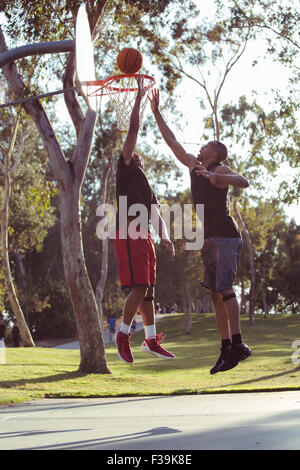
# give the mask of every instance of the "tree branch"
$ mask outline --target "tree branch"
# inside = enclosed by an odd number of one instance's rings
[[[86,115],[85,119],[82,123],[78,137],[77,144],[71,160],[74,169],[74,173],[79,184],[81,184],[84,177],[89,156],[90,152],[91,145],[94,133],[94,127],[96,119],[96,112],[89,108]]]
[[[31,135],[27,134],[26,133],[25,137],[23,133],[21,139],[21,145],[20,143],[18,154],[16,158],[15,162],[12,167],[10,171],[10,172],[12,175],[15,171],[17,167],[21,157],[23,151],[25,140]]]
[[[208,92],[206,84],[201,82],[193,76],[186,72],[182,66],[180,61],[177,55],[175,56],[179,63],[179,67],[175,64],[173,62],[174,67],[181,73],[185,75],[187,77],[196,82],[199,86],[203,88],[206,94],[210,105],[212,109],[214,109],[213,106],[213,102],[212,104],[211,98]]]
[[[236,0],[233,0],[234,4],[238,11],[244,18],[248,23],[248,27],[250,30],[250,24],[255,27],[268,29],[274,33],[276,35],[292,43],[295,47],[300,48],[299,44],[290,38],[284,35],[270,26],[265,23],[267,22],[264,21],[260,23],[255,22],[254,23],[253,18],[247,16],[247,15],[242,9]]]
[[[80,130],[81,125],[84,119],[84,115],[76,98],[75,91],[71,91],[64,94],[64,100],[71,118],[74,125],[77,137],[78,137]],[[68,58],[65,71],[63,78],[63,85],[64,89],[72,88],[73,84],[73,80],[75,71],[75,54],[71,53]]]
[[[61,186],[63,188],[67,186],[71,173],[62,151],[56,137],[53,129],[42,106],[38,100],[37,100],[27,102],[22,105],[25,110],[31,117],[35,123],[38,129],[49,157],[55,177]],[[17,68],[14,62],[11,63],[3,67],[3,72],[13,92],[16,97],[20,96],[25,87],[25,84],[22,78],[18,73]],[[8,51],[1,26],[0,27],[0,53]]]

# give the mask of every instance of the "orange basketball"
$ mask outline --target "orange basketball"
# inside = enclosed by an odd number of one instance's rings
[[[142,59],[142,54],[137,50],[133,48],[124,48],[124,49],[120,51],[117,57],[117,65],[120,71],[125,74],[134,74],[138,72],[142,66],[143,58]]]

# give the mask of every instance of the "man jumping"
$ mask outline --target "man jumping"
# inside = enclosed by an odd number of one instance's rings
[[[178,141],[164,120],[159,110],[159,91],[154,89],[150,102],[153,113],[163,138],[171,149],[178,160],[189,168],[191,181],[191,192],[194,205],[199,204],[204,204],[204,243],[201,253],[204,265],[205,278],[203,285],[209,289],[215,309],[217,325],[221,339],[221,353],[210,373],[212,374],[234,368],[241,361],[250,356],[252,352],[250,348],[242,342],[239,307],[233,285],[237,269],[239,255],[242,247],[242,241],[237,225],[229,213],[227,195],[229,186],[234,186],[245,188],[249,186],[248,181],[242,176],[232,171],[228,166],[220,163],[227,158],[227,148],[221,142],[212,141],[201,147],[197,157],[187,153]]]
[[[130,364],[134,362],[133,356],[130,347],[130,329],[132,321],[138,309],[142,316],[145,333],[145,340],[142,344],[142,351],[152,354],[160,358],[169,359],[175,359],[174,355],[161,346],[162,335],[156,335],[154,297],[154,293],[156,278],[156,256],[153,241],[148,226],[152,214],[156,213],[154,228],[164,244],[174,257],[175,252],[173,245],[169,238],[164,222],[159,213],[157,200],[143,170],[144,166],[142,158],[134,152],[139,128],[139,115],[141,100],[145,93],[142,77],[138,76],[138,91],[130,120],[129,130],[117,165],[116,182],[116,191],[118,208],[117,221],[117,235],[114,244],[118,262],[119,276],[122,288],[130,288],[131,290],[125,302],[121,326],[116,336],[116,342],[119,358],[125,362]],[[128,209],[134,204],[140,204],[147,209],[148,218],[146,222],[147,227],[142,236],[144,226],[140,228],[141,237],[135,238],[130,233],[129,227],[134,218],[121,213],[120,196],[126,196]],[[120,224],[121,219],[126,222]]]

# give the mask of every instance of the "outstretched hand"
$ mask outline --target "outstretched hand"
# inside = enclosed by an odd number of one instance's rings
[[[159,104],[159,91],[158,89],[154,89],[152,92],[152,96],[150,97],[148,94],[148,99],[149,99],[152,112],[154,112],[158,110]]]
[[[145,95],[146,91],[144,87],[144,77],[139,74],[137,78],[138,90],[137,96],[142,97]]]

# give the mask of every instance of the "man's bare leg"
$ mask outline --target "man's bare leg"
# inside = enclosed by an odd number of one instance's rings
[[[225,302],[223,301],[222,294],[216,291],[211,291],[211,295],[212,301],[214,305],[215,311],[216,321],[220,336],[221,340],[221,353],[218,358],[215,365],[211,368],[210,372],[212,375],[219,372],[219,368],[224,361],[228,356],[231,346],[231,332],[228,313]]]
[[[228,313],[228,316],[231,333],[233,335],[241,335],[240,318],[240,311],[238,302],[233,289],[229,289],[229,290],[222,291],[221,297],[226,309]]]
[[[130,294],[126,298],[124,306],[122,323],[124,323],[127,327],[128,325],[128,331],[129,333],[130,326],[135,315],[139,307],[145,296],[146,290],[147,292],[147,287],[145,286],[136,286],[131,289],[131,290]]]
[[[147,339],[156,335],[155,318],[154,292],[154,287],[149,287],[147,291],[145,296],[140,305],[140,312],[142,316],[145,332],[145,338]]]
[[[174,359],[175,355],[171,353],[164,348],[160,344],[161,340],[157,334],[156,336],[155,314],[154,295],[154,288],[150,287],[149,286],[146,296],[140,305],[140,311],[143,319],[145,334],[145,340],[142,344],[142,351],[152,354],[160,358],[167,359]]]
[[[217,325],[221,339],[222,341],[227,339],[231,340],[231,332],[228,313],[227,309],[222,297],[222,293],[215,291],[211,291],[211,298],[214,305]]]
[[[248,358],[252,353],[251,349],[246,345],[242,341],[240,321],[240,314],[239,305],[235,294],[233,289],[230,289],[222,291],[222,298],[228,312],[229,323],[232,335],[231,337],[232,343],[230,352],[223,362],[220,365],[217,371],[219,372],[229,370],[237,366],[239,362]]]
[[[130,293],[127,297],[124,306],[122,322],[119,330],[116,336],[116,346],[117,344],[119,358],[125,362],[131,364],[134,362],[129,342],[130,334],[130,329],[132,321],[138,309],[140,304],[145,296],[146,291],[148,287],[141,286],[133,287]]]

